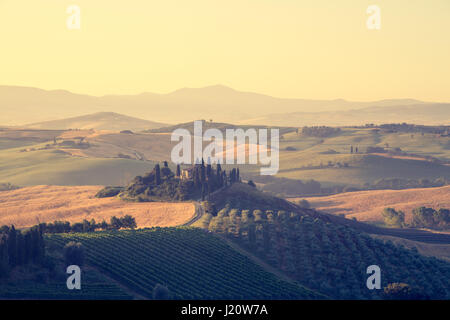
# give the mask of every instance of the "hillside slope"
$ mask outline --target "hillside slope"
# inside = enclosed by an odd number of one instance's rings
[[[52,185],[123,185],[127,183],[135,176],[152,168],[154,163],[150,161],[140,161],[131,159],[86,157],[72,156],[65,151],[59,150],[36,150],[28,152],[22,152],[18,149],[12,149],[2,150],[0,156],[0,181],[7,182],[20,186],[41,185],[45,184]]]
[[[450,159],[450,137],[426,132],[399,132],[367,128],[342,128],[338,133],[328,136],[311,136],[293,132],[284,135],[280,143],[280,168],[278,176],[287,178],[304,180],[313,179],[325,185],[334,185],[339,184],[360,187],[367,183],[372,184],[377,180],[385,178],[420,179],[432,179],[443,178],[450,179],[450,166],[445,165]],[[376,147],[384,149],[386,153],[366,153],[369,147]],[[390,157],[389,151],[393,151],[399,148],[404,156]],[[352,154],[351,147],[355,150]]]
[[[100,112],[96,113],[75,117],[29,124],[24,125],[24,127],[34,129],[64,130],[73,129],[84,129],[107,130],[112,130],[116,131],[127,130],[138,131],[157,128],[166,126],[166,124],[145,120],[112,112]]]
[[[448,125],[450,117],[450,104],[439,103],[441,104],[426,104],[400,105],[391,106],[388,108],[379,106],[375,104],[370,107],[352,110],[347,110],[320,112],[290,112],[271,114],[258,118],[242,120],[241,123],[249,125],[258,125],[262,124],[276,126],[315,126],[319,125],[336,126],[363,125],[366,123],[385,123],[388,121],[394,123],[401,123],[405,122],[419,124]]]
[[[383,299],[382,290],[370,290],[366,287],[367,267],[371,265],[378,265],[382,271],[382,286],[386,287],[389,283],[399,282],[406,283],[419,291],[422,296],[434,299],[448,299],[450,295],[449,284],[450,264],[434,258],[426,258],[413,251],[374,239],[352,227],[345,226],[336,221],[327,222],[322,218],[315,218],[303,213],[269,210],[244,210],[230,207],[220,211],[217,216],[204,218],[202,225],[210,231],[219,233],[231,239],[269,264],[303,284],[335,299]]]
[[[272,196],[247,185],[238,183],[222,191],[212,195],[210,199],[217,209],[227,213],[230,209],[245,210],[262,210],[292,212],[301,216],[305,216],[338,226],[350,227],[361,232],[378,235],[392,236],[427,243],[450,245],[450,234],[430,232],[425,230],[411,229],[385,228],[324,212],[313,209],[306,209],[284,199]],[[193,225],[201,227],[210,222],[211,215],[205,215]]]
[[[166,285],[175,299],[248,299],[252,300],[263,299],[306,299],[323,298],[325,297],[301,286],[280,280],[273,274],[267,272],[248,258],[235,251],[222,240],[199,229],[193,228],[156,228],[136,231],[104,232],[99,232],[92,234],[72,234],[48,235],[47,239],[51,243],[61,247],[70,240],[80,242],[85,246],[89,263],[106,272],[119,281],[147,297],[151,297],[154,286],[158,283]]]
[[[404,212],[406,222],[410,222],[412,218],[412,210],[421,206],[430,207],[437,209],[442,208],[450,208],[450,185],[445,187],[398,190],[376,190],[344,193],[330,196],[306,198],[315,209],[333,214],[344,215],[348,218],[356,217],[358,221],[377,222],[383,222],[382,212],[384,208],[391,207]]]

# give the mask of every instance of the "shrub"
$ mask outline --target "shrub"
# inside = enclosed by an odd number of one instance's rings
[[[64,255],[65,261],[67,265],[76,265],[81,266],[84,264],[85,254],[84,248],[82,244],[78,242],[79,243],[75,242],[71,241],[71,242],[67,243],[64,248]]]
[[[152,295],[154,300],[169,300],[170,298],[170,292],[168,288],[158,283],[158,284],[155,285]]]
[[[389,300],[415,300],[426,299],[426,297],[417,289],[412,288],[412,287],[405,283],[389,283],[388,286],[384,288],[384,297]]]
[[[387,151],[382,147],[373,146],[369,146],[368,148],[367,146],[366,153],[370,154],[368,153],[386,153]]]
[[[18,189],[20,187],[15,186],[10,183],[0,183],[0,191],[6,191]]]
[[[436,211],[432,208],[421,207],[413,210],[413,219],[411,225],[414,227],[423,227],[443,229],[449,228],[450,220],[450,210],[442,208]]]
[[[96,194],[95,197],[100,198],[104,198],[117,196],[123,189],[122,187],[105,187]]]
[[[391,208],[385,208],[382,213],[384,220],[387,225],[402,227],[404,224],[404,213],[401,211],[396,211],[395,209]]]
[[[298,201],[298,205],[303,208],[308,209],[311,207],[310,202],[305,199],[300,200]]]
[[[126,159],[132,159],[132,157],[128,155],[122,153],[118,153],[117,157],[119,158]]]

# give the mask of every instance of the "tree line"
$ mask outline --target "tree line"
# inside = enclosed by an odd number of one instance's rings
[[[367,184],[364,186],[368,189],[373,189],[377,190],[384,189],[398,189],[423,188],[440,187],[445,186],[450,184],[450,180],[443,177],[440,178],[432,179],[423,178],[419,179],[392,178],[383,178],[377,180],[371,184]]]
[[[302,135],[316,137],[328,137],[338,133],[342,131],[341,130],[340,128],[329,127],[325,126],[320,126],[306,127],[306,126],[302,128]]]
[[[382,213],[385,223],[388,225],[399,227],[427,228],[436,229],[450,229],[450,210],[442,208],[436,210],[432,208],[423,207],[419,207],[412,210],[412,220],[410,224],[405,223],[405,213],[399,210],[398,211],[393,208],[385,208]]]
[[[9,227],[3,225],[0,229],[0,277],[6,276],[12,268],[32,263],[38,265],[43,263],[45,255],[45,246],[43,236],[43,231],[42,227],[38,226],[33,227],[26,231],[16,230],[14,226]]]
[[[113,216],[108,224],[104,219],[101,223],[96,223],[94,219],[90,221],[85,219],[83,222],[70,224],[70,222],[64,221],[55,221],[52,223],[42,223],[25,230],[17,230],[14,225],[0,227],[0,278],[8,275],[10,270],[15,267],[30,264],[42,265],[45,260],[45,245],[43,235],[47,233],[82,233],[93,232],[97,230],[118,230],[124,228],[128,228],[133,229],[137,227],[135,218],[129,215],[117,218]]]
[[[103,190],[96,195],[99,197],[105,197],[118,195],[122,199],[141,202],[146,201],[151,201],[158,199],[178,200],[182,201],[201,197],[203,201],[210,196],[213,192],[219,189],[241,181],[239,168],[234,168],[229,171],[223,170],[219,163],[214,168],[210,163],[206,164],[202,158],[201,162],[198,160],[196,164],[188,169],[190,175],[186,176],[184,171],[178,163],[175,173],[170,170],[167,160],[163,162],[163,166],[156,164],[153,170],[142,176],[136,176],[129,185],[122,189],[109,187]]]
[[[388,130],[398,132],[416,133],[420,133],[425,134],[423,133],[440,134],[448,134],[449,131],[450,133],[450,126],[430,126],[410,124],[404,123],[400,123],[402,124],[383,124],[378,127],[381,129]]]
[[[71,223],[67,221],[55,221],[52,223],[42,223],[39,225],[41,228],[43,233],[82,233],[93,232],[97,230],[118,230],[123,228],[128,229],[133,229],[137,227],[136,223],[135,218],[129,215],[126,215],[122,217],[111,216],[109,223],[104,220],[98,224],[93,218],[89,221],[85,219],[81,222],[77,223]]]
[[[379,190],[390,189],[397,190],[419,188],[428,188],[445,186],[450,184],[450,180],[443,177],[434,179],[428,179],[424,178],[418,179],[394,178],[382,178],[377,180],[372,183],[365,183],[364,186],[357,187],[346,185],[322,186],[319,181],[311,180],[306,180],[304,181],[296,179],[265,177],[261,178],[257,176],[251,177],[252,181],[265,184],[264,185],[261,190],[275,194],[279,194],[287,196],[297,195],[336,194],[344,192],[350,192],[368,190]]]

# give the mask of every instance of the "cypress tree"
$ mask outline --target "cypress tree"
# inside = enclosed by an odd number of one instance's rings
[[[17,254],[18,252],[17,259],[17,265],[21,265],[25,264],[26,260],[25,253],[26,255],[25,248],[25,241],[24,237],[21,232],[18,232],[17,235]]]
[[[181,165],[177,164],[176,172],[176,176],[179,177],[181,176],[181,171],[180,166]]]
[[[207,183],[207,199],[210,200],[211,188],[211,183],[209,183],[211,182]]]
[[[8,246],[6,236],[3,236],[0,240],[0,278],[4,276],[5,278],[8,274],[9,270],[9,261]]]
[[[200,168],[201,168],[201,182],[204,183],[206,179],[205,171],[205,167],[203,162],[203,158],[202,160],[202,164]]]
[[[17,262],[17,232],[15,229],[14,225],[12,225],[9,231],[8,238],[8,248],[9,262],[12,267],[16,266]]]
[[[226,187],[228,185],[227,182],[227,175],[225,169],[222,173],[222,186]]]
[[[230,175],[230,183],[233,184],[236,180],[236,168],[233,168]]]
[[[206,171],[206,175],[209,181],[210,179],[211,181],[212,175],[212,168],[211,164],[207,164]]]
[[[202,191],[201,189],[202,198],[201,198],[203,202],[205,199],[205,184],[202,184]]]
[[[198,167],[195,167],[193,176],[194,182],[194,187],[197,188],[199,187],[201,183],[200,180],[199,172]]]
[[[32,247],[31,248],[31,261],[35,263],[39,262],[39,236],[38,232],[36,228],[32,228],[30,232],[31,232]]]
[[[217,166],[216,173],[217,177],[221,176],[221,171],[222,171],[220,163],[218,163]]]
[[[37,231],[38,232],[39,242],[39,249],[38,247],[39,253],[39,261],[41,264],[44,260],[45,256],[45,244],[43,234],[43,230],[39,225]],[[95,230],[95,221],[93,218],[91,221],[91,228],[94,228]],[[92,221],[94,222],[92,225]]]
[[[155,175],[156,183],[157,185],[161,184],[161,175],[160,166],[161,165],[157,164],[155,166]]]
[[[32,249],[32,243],[31,234],[29,230],[28,232],[26,232],[24,236],[25,242],[25,246],[24,250],[25,252],[25,264],[29,263],[31,261]]]
[[[217,169],[216,175],[216,179],[218,188],[221,188],[223,185],[223,177],[222,173],[219,169],[219,166]]]

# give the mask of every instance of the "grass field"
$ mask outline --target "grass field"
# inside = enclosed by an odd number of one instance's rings
[[[450,178],[450,167],[417,158],[390,158],[383,155],[377,155],[365,154],[367,147],[382,147],[388,150],[400,148],[405,152],[421,156],[431,156],[444,161],[450,160],[450,138],[437,136],[433,134],[415,135],[400,133],[375,133],[370,129],[362,129],[344,128],[339,134],[326,138],[308,137],[294,133],[285,134],[280,142],[280,170],[278,176],[282,177],[305,180],[314,179],[326,185],[333,184],[344,184],[356,186],[361,186],[367,183],[372,183],[377,179],[394,177],[399,178],[419,179],[424,178],[433,179],[441,177]],[[334,163],[349,164],[348,168],[327,167],[318,169],[309,169],[308,166],[313,167],[329,164],[328,162]],[[358,154],[350,154],[350,146],[358,147]],[[287,147],[295,148],[295,151],[286,151]]]
[[[151,161],[142,161],[126,159],[110,158],[92,158],[74,157],[56,150],[39,150],[27,152],[20,152],[18,148],[4,150],[0,152],[0,181],[5,182],[9,182],[21,186],[40,185],[44,184],[59,185],[122,185],[126,184],[135,176],[151,170],[155,163]]]
[[[151,170],[156,161],[170,159],[170,137],[165,139],[166,134],[123,134],[111,131],[77,130],[62,131],[58,130],[17,130],[8,129],[0,131],[0,181],[22,186],[46,184],[61,185],[125,185],[135,176]],[[77,146],[81,138],[86,147]],[[66,142],[75,142],[75,145],[63,144]],[[54,144],[56,138],[57,145]]]
[[[410,222],[412,218],[412,210],[421,206],[430,207],[437,209],[442,208],[450,208],[450,186],[444,186],[446,187],[399,190],[376,190],[344,193],[330,196],[305,198],[311,205],[315,209],[329,213],[340,215],[344,215],[348,218],[355,217],[359,221],[383,223],[383,219],[382,212],[384,208],[390,207],[401,210],[405,213],[405,221]],[[299,200],[299,198],[293,198],[292,200]]]
[[[157,226],[164,227],[181,225],[191,219],[195,213],[194,203],[167,203],[159,202],[141,203],[127,202],[114,198],[95,198],[95,194],[100,190],[101,186],[33,186],[10,191],[0,192],[0,225],[14,225],[19,228],[28,227],[45,222],[52,222],[56,220],[68,221],[72,223],[80,222],[84,219],[90,220],[94,218],[97,222],[108,221],[113,216],[119,217],[128,214],[135,218],[139,228]]]

